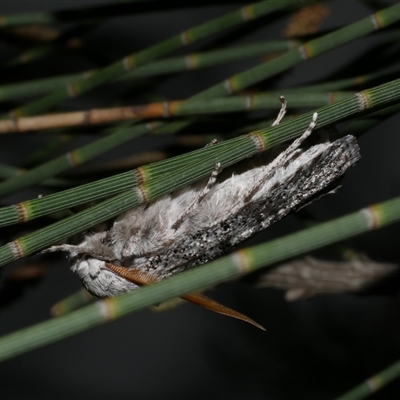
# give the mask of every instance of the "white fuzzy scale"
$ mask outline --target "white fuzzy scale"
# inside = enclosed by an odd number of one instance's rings
[[[159,280],[204,263],[216,258],[241,242],[309,202],[359,160],[360,156],[356,139],[350,135],[335,141],[318,144],[306,150],[296,148],[282,154],[271,163],[253,168],[215,184],[203,199],[192,209],[175,230],[173,226],[198,197],[202,187],[187,187],[168,195],[162,197],[150,204],[137,207],[118,216],[109,230],[87,235],[84,241],[78,245],[54,246],[47,251],[68,251],[73,260],[72,271],[79,275],[85,287],[94,295],[100,297],[107,297],[134,290],[137,286],[109,270],[105,265],[106,262],[151,273]]]

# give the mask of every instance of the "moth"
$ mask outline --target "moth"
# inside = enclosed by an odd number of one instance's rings
[[[64,244],[51,247],[45,251],[68,251],[72,263],[71,270],[79,276],[86,289],[95,296],[102,298],[118,295],[161,280],[208,262],[217,258],[245,240],[318,197],[359,160],[360,154],[356,139],[350,135],[333,141],[327,140],[306,148],[300,147],[316,126],[317,116],[316,112],[306,131],[272,161],[230,176],[225,180],[217,181],[222,166],[218,162],[206,185],[187,186],[162,197],[149,204],[143,205],[123,213],[114,220],[110,228],[86,235],[78,245]],[[181,296],[185,299],[222,314],[243,320],[264,329],[261,325],[244,315],[220,304],[200,293]],[[286,111],[286,102],[282,100],[283,106],[274,125],[279,123]]]

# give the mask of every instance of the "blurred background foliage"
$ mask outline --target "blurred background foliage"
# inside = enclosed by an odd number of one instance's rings
[[[383,385],[399,374],[397,364],[361,387],[357,385],[400,359],[399,280],[397,269],[400,259],[397,223],[312,252],[313,257],[336,262],[329,265],[333,274],[343,268],[337,261],[388,264],[396,272],[381,282],[374,274],[373,284],[355,293],[329,293],[288,303],[282,289],[259,287],[265,270],[212,287],[210,296],[266,325],[267,333],[185,303],[157,314],[147,308],[108,324],[92,323],[94,307],[79,317],[83,333],[57,341],[73,333],[74,310],[90,301],[64,255],[34,255],[38,250],[83,231],[135,200],[124,196],[125,191],[137,184],[129,170],[144,165],[147,195],[151,199],[179,185],[208,175],[217,156],[231,164],[253,153],[241,135],[259,129],[268,144],[298,136],[313,110],[326,106],[318,123],[322,126],[336,122],[340,133],[352,132],[359,137],[362,161],[344,177],[342,189],[280,222],[243,245],[254,246],[399,196],[399,61],[400,14],[395,1],[267,1],[251,4],[245,1],[160,1],[156,0],[55,2],[22,0],[0,4],[0,108],[0,159],[1,229],[0,354],[6,361],[1,362],[2,396],[12,399],[114,398],[316,399],[360,399],[370,395],[375,399],[398,399],[400,391],[399,380]],[[279,109],[279,94],[288,99],[287,127],[273,131],[268,128]],[[361,114],[354,94],[364,89],[372,112]],[[221,140],[226,153],[213,149],[187,154],[203,147],[214,138]],[[43,328],[37,338],[27,329],[35,324]],[[7,244],[19,238],[21,246],[12,252]],[[94,212],[93,202],[107,200],[108,204]],[[392,207],[390,223],[400,217],[399,209]],[[46,203],[47,195],[57,193],[61,195]],[[129,301],[115,302],[117,308]]]

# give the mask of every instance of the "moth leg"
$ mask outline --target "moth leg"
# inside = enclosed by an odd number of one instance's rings
[[[275,169],[284,164],[295,154],[295,151],[311,134],[316,125],[318,114],[314,113],[311,121],[308,127],[304,133],[298,138],[291,143],[287,149],[282,152],[268,165],[264,175],[264,179],[263,179],[252,189],[250,193],[245,196],[245,202],[249,202],[256,192],[260,191],[259,190],[272,175]]]
[[[192,293],[190,294],[182,295],[181,298],[215,312],[221,314],[235,318],[249,323],[265,331],[265,328],[250,318],[211,299],[201,293]],[[143,272],[136,270],[114,265],[106,262],[105,266],[118,275],[140,286],[152,284],[158,281],[152,274]]]
[[[212,172],[208,181],[206,185],[202,190],[197,196],[197,197],[188,207],[179,218],[172,226],[173,229],[178,229],[179,227],[193,210],[203,199],[209,192],[213,186],[216,180],[218,175],[221,171],[221,164],[216,162],[213,172]]]
[[[208,193],[211,189],[215,182],[217,177],[221,170],[221,164],[216,162],[214,170],[211,175],[206,185],[202,191],[195,200],[185,211],[182,215],[171,227],[176,230],[183,222],[185,219],[191,212],[201,201]],[[209,143],[204,146],[206,147],[210,147],[218,143],[218,139],[214,139]]]
[[[220,314],[235,318],[251,324],[262,330],[266,330],[264,327],[245,315],[238,312],[221,304],[206,296],[201,293],[191,293],[193,294],[182,295],[181,298],[198,305],[202,306],[202,307]]]
[[[277,126],[282,120],[286,113],[287,103],[287,102],[284,96],[280,96],[279,99],[281,102],[281,108],[279,112],[277,117],[273,123],[272,126]]]
[[[115,265],[110,263],[105,263],[105,266],[116,274],[140,286],[148,285],[159,281],[154,275],[134,269],[130,269],[126,267],[120,266]]]
[[[300,137],[293,141],[289,147],[275,158],[270,165],[273,164],[274,169],[277,165],[284,163],[289,159],[290,159],[296,149],[300,147],[300,146],[311,134],[316,125],[317,117],[318,119],[318,114],[314,113],[312,117],[312,119],[307,129],[306,130]]]

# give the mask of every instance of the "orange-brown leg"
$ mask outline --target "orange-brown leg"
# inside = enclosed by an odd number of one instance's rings
[[[249,323],[265,331],[265,328],[250,318],[211,299],[201,293],[192,293],[190,294],[182,295],[181,298],[215,312],[221,314],[235,318]],[[151,274],[128,268],[114,265],[106,262],[106,267],[115,273],[140,286],[149,285],[159,281]]]

